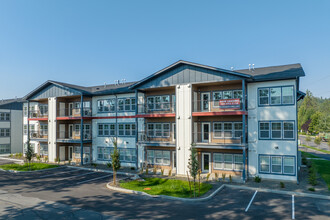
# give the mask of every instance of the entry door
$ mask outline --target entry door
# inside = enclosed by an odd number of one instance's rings
[[[73,155],[73,146],[69,146],[69,157],[68,155],[70,161],[71,159],[72,161]]]
[[[65,161],[65,146],[60,146],[60,159],[61,161]]]
[[[60,139],[64,139],[65,137],[65,124],[60,124],[59,127],[59,137]]]
[[[176,151],[173,151],[172,154],[172,159],[173,163],[172,168],[175,169],[176,169]]]
[[[210,93],[201,93],[201,110],[204,111],[209,111],[210,103]]]
[[[209,142],[210,136],[210,123],[202,123],[202,142]]]
[[[202,153],[202,171],[205,172],[209,173],[210,171],[210,153]]]

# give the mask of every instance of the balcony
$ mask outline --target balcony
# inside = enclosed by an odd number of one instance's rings
[[[222,134],[224,133],[218,132],[193,132],[193,141],[196,145],[207,146],[243,146],[243,139],[242,132],[238,132],[233,134],[231,132],[225,133],[225,135]]]
[[[83,111],[81,115],[81,108],[59,108],[57,111],[57,117],[74,118],[87,117],[91,117],[92,115],[92,109],[90,108],[83,108]]]
[[[138,142],[141,143],[147,144],[151,144],[155,146],[165,146],[163,145],[170,146],[175,146],[176,141],[174,132],[169,132],[164,135],[161,134],[161,132],[159,133],[156,132],[156,134],[154,133],[149,132],[149,133],[146,131],[141,131],[143,132],[138,132]]]
[[[29,113],[29,118],[46,118],[47,120],[48,116],[48,110],[46,111],[34,110],[30,110]]]
[[[138,114],[153,114],[157,115],[158,114],[162,114],[175,113],[175,102],[164,102],[160,103],[152,103],[138,104]]]
[[[80,131],[72,131],[68,132],[64,131],[60,131],[58,132],[57,133],[57,142],[62,143],[80,143],[81,139],[80,136]],[[86,142],[92,141],[92,134],[91,130],[87,131],[83,131],[83,141]]]
[[[30,138],[33,139],[44,139],[44,140],[48,139],[48,130],[33,130],[35,131],[30,131]]]

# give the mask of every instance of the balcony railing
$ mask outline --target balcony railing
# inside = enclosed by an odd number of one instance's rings
[[[158,135],[157,133],[155,134],[159,136],[154,136],[149,133],[145,131],[141,131],[143,132],[138,132],[138,140],[139,142],[148,143],[169,143],[173,144],[175,143],[175,139],[174,132],[168,132],[165,134],[160,134]]]
[[[193,112],[217,112],[239,110],[243,110],[243,105],[241,100],[237,99],[223,99],[221,100],[193,100]]]
[[[58,132],[57,133],[57,139],[60,140],[80,140],[80,132],[72,131],[73,132],[64,131],[60,131]],[[83,131],[83,140],[91,140],[92,138],[92,132],[90,131]]]
[[[48,111],[44,112],[42,112],[39,110],[30,110],[29,113],[29,118],[47,118],[48,116]]]
[[[241,133],[241,131],[239,135],[234,132],[223,133],[213,132],[193,132],[193,142],[198,144],[202,144],[221,145],[242,145],[243,141],[243,137]]]
[[[141,114],[149,114],[166,113],[175,113],[175,102],[163,102],[161,103],[152,103],[138,104],[138,113]]]
[[[30,138],[33,139],[48,139],[48,130],[40,130],[36,131],[30,131]]]
[[[60,117],[88,117],[92,116],[92,109],[90,108],[83,108],[83,111],[81,115],[81,108],[59,108],[57,111],[57,116]]]

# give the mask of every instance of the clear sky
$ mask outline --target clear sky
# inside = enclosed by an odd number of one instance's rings
[[[296,63],[301,63],[307,75],[301,81],[301,91],[309,89],[317,96],[330,97],[330,71],[328,66],[330,62],[330,0],[306,1],[265,1],[205,0],[201,1],[155,0],[146,1],[140,0],[125,1],[95,0],[38,0],[0,0],[0,98],[22,97],[48,79],[87,86],[100,85],[105,82],[109,84],[124,78],[128,81],[139,80],[181,59],[189,61],[228,69],[232,66],[236,69],[248,68],[248,64],[253,63],[258,67]]]

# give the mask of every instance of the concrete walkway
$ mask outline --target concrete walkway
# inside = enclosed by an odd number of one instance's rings
[[[1,219],[45,219],[49,220],[66,219],[117,219],[112,217],[103,215],[100,213],[70,206],[54,202],[43,200],[37,198],[29,197],[25,197],[19,194],[10,194],[5,191],[0,190],[0,207]]]
[[[330,154],[326,154],[326,153],[315,150],[301,146],[299,146],[299,150],[309,153],[310,153],[314,155],[330,161]]]

